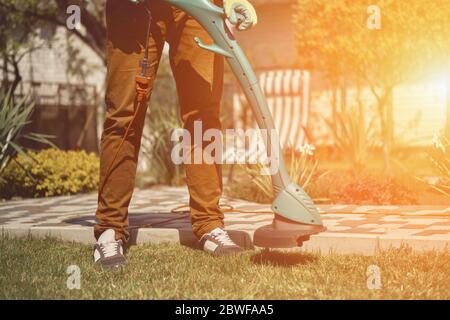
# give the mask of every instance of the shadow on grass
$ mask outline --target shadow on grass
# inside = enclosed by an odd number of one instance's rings
[[[153,212],[134,214],[129,214],[130,234],[130,238],[127,244],[127,248],[138,243],[140,230],[161,229],[165,229],[176,230],[178,233],[178,238],[172,238],[172,240],[178,240],[181,245],[187,246],[196,249],[201,249],[197,238],[192,231],[192,226],[190,217],[188,212],[175,213],[169,212]],[[253,245],[251,237],[247,232],[235,230],[227,230],[232,240],[240,246],[246,249],[253,249]],[[65,223],[73,225],[94,227],[95,222],[92,216],[83,216],[64,220]],[[167,233],[163,233],[161,237],[172,237]],[[154,234],[156,240],[162,240],[159,238]],[[150,240],[147,235],[146,241]]]
[[[289,267],[299,265],[304,265],[314,263],[318,258],[308,253],[288,252],[274,251],[264,250],[255,254],[250,257],[250,261],[258,265],[285,267]]]

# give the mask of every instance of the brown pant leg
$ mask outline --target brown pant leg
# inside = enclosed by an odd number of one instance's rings
[[[212,128],[220,129],[221,125],[219,117],[223,80],[223,58],[198,47],[194,41],[194,37],[198,36],[204,43],[211,44],[212,40],[205,30],[193,19],[174,7],[173,12],[174,21],[168,28],[168,41],[170,45],[170,57],[172,69],[176,82],[184,128],[189,130],[193,141],[194,133],[194,121],[201,121],[203,131]],[[223,227],[223,214],[219,207],[219,202],[222,192],[222,177],[220,164],[206,164],[186,164],[187,183],[190,194],[190,208],[193,231],[198,238],[218,227]]]
[[[95,231],[96,239],[104,231],[111,228],[115,229],[117,239],[121,239],[125,242],[129,239],[128,224],[128,208],[133,192],[140,142],[145,119],[147,103],[143,103],[126,140],[123,145],[109,175],[105,176],[123,136],[125,131],[135,112],[135,75],[140,72],[139,63],[143,57],[148,23],[148,14],[143,6],[134,4],[129,1],[115,0],[107,0],[106,13],[108,39],[107,50],[106,108],[103,134],[101,140],[100,167],[100,187],[106,177],[103,189],[99,191]],[[150,46],[149,55],[150,67],[147,75],[154,79],[165,41],[166,23],[170,10],[168,6],[156,1],[151,0],[150,5],[152,13],[152,35],[149,40]]]

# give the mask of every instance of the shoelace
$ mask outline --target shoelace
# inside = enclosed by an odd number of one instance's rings
[[[230,238],[227,232],[223,231],[219,231],[221,232],[216,232],[211,234],[212,238],[213,237],[221,243],[226,246],[235,246],[235,244]]]
[[[119,244],[116,240],[115,242],[109,242],[101,244],[100,248],[101,247],[104,257],[110,257],[119,254]]]

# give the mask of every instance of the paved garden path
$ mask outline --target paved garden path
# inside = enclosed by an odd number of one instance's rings
[[[450,207],[440,206],[366,206],[344,205],[323,205],[318,207],[328,231],[311,237],[310,241],[304,243],[302,250],[321,251],[324,255],[331,252],[344,253],[360,253],[370,255],[379,250],[407,245],[416,250],[450,250]],[[31,235],[37,237],[51,236],[71,241],[90,243],[94,242],[92,229],[95,221],[94,215],[97,199],[95,194],[0,202],[0,226],[2,232],[17,236]],[[190,246],[196,246],[196,241],[191,230],[189,217],[181,208],[179,212],[170,212],[175,208],[188,203],[188,193],[185,187],[156,187],[145,190],[136,190],[130,208],[130,226],[135,227],[145,225],[148,227],[131,229],[131,242],[139,244],[169,242],[180,243]],[[224,198],[223,203],[245,213],[231,211],[225,214],[226,229],[230,230],[234,239],[242,245],[251,248],[253,232],[258,228],[271,223],[273,215],[268,212],[270,206],[243,201]]]

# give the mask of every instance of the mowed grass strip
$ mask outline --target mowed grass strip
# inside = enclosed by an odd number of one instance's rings
[[[131,247],[127,254],[128,264],[125,268],[111,272],[104,271],[92,264],[92,247],[75,243],[63,242],[53,239],[13,238],[0,235],[0,299],[450,299],[450,252],[436,252],[414,253],[409,248],[393,249],[371,257],[359,255],[343,255],[331,254],[325,256],[288,251],[250,251],[241,256],[216,258],[201,251],[178,245],[152,245]],[[77,265],[81,272],[81,289],[67,289],[67,268],[71,265]],[[369,289],[367,270],[373,264],[381,270],[381,289]]]

